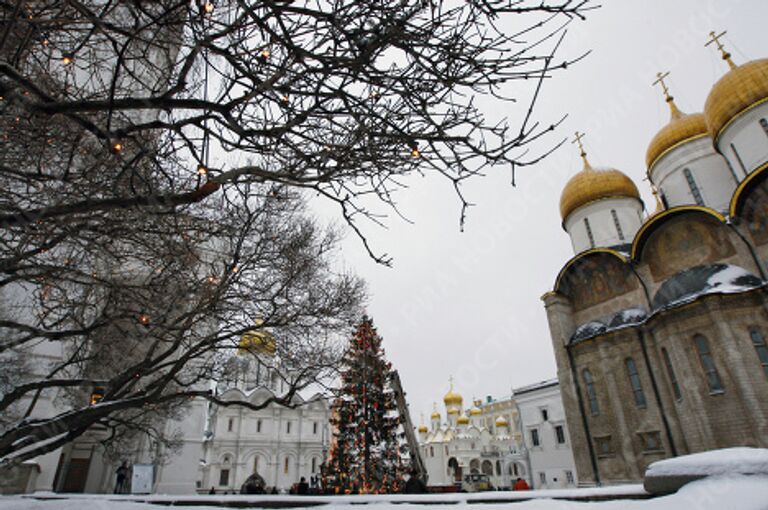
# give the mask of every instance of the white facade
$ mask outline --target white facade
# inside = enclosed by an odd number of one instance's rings
[[[763,102],[735,117],[721,132],[717,142],[718,151],[727,159],[740,181],[751,172],[768,162],[768,102]]]
[[[721,212],[727,211],[730,203],[730,199],[737,185],[737,176],[723,157],[714,150],[711,137],[704,135],[674,148],[657,160],[648,172],[651,180],[663,196],[668,207],[691,205],[703,205]]]
[[[558,381],[555,379],[515,390],[514,395],[521,417],[524,439],[528,453],[532,472],[529,483],[533,489],[554,489],[574,487],[578,484],[576,469]]]
[[[593,248],[610,247],[625,245],[631,243],[633,238],[643,221],[643,207],[641,202],[635,198],[623,197],[603,199],[588,203],[571,213],[564,222],[564,227],[571,238],[573,249],[576,254]]]

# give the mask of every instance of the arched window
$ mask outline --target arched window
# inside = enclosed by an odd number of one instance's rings
[[[690,169],[684,167],[683,172],[685,177],[692,195],[697,205],[701,206],[705,205],[703,199],[697,184],[694,179]]]
[[[676,377],[669,355],[666,349],[662,347],[661,351],[663,359],[666,369],[667,373],[673,392],[675,399],[679,401],[682,399],[681,393]]]
[[[493,476],[494,469],[492,463],[488,460],[484,460],[482,463],[482,473],[489,476]]]
[[[646,408],[646,401],[637,369],[635,362],[632,358],[627,358],[625,362],[636,405],[639,408]]]
[[[434,457],[434,447],[432,446],[430,446],[430,457]]]
[[[725,390],[724,389],[721,380],[710,351],[708,340],[702,335],[698,334],[694,336],[694,340],[699,356],[702,368],[705,374],[709,388],[711,393],[719,393]]]
[[[317,458],[313,457],[311,461],[311,472],[314,474],[317,470]]]
[[[759,329],[753,326],[750,330],[750,335],[754,346],[763,369],[766,376],[768,376],[768,348],[764,337]],[[765,119],[761,119],[761,123],[766,120]]]
[[[590,407],[591,414],[595,416],[599,415],[599,407],[594,386],[594,381],[591,373],[588,369],[584,369],[582,373],[583,378]]]
[[[259,458],[257,454],[254,458],[253,467],[253,473],[258,473],[259,463]]]
[[[595,248],[595,243],[591,227],[588,219],[584,217],[584,222],[590,245],[591,248]]]
[[[611,208],[611,214],[619,239],[623,241],[625,239],[624,236],[618,216],[615,210]]]
[[[285,474],[288,474],[289,470],[289,458],[287,457],[284,458],[284,463],[283,470]]]

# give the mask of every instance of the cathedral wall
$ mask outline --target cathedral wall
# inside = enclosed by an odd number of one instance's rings
[[[679,444],[691,453],[705,450],[735,446],[765,446],[768,441],[768,380],[749,336],[749,328],[756,325],[768,336],[768,321],[764,307],[765,297],[761,291],[735,296],[708,296],[693,304],[677,308],[653,319],[649,324],[654,340],[654,356],[660,360],[662,347],[667,350],[681,394],[680,400],[674,398],[669,376],[666,372],[657,378],[666,407],[678,422],[683,436]],[[704,366],[695,344],[695,335],[703,335],[706,339],[723,390],[711,389]]]
[[[648,464],[670,455],[670,450],[660,412],[655,400],[649,374],[637,336],[637,328],[629,328],[620,332],[584,342],[574,347],[574,357],[579,375],[588,422],[602,481],[609,483],[641,480]],[[587,368],[591,373],[599,410],[597,415],[592,414],[583,371]],[[632,360],[639,379],[641,405],[636,401],[626,359]]]
[[[713,149],[711,137],[706,136],[685,143],[661,157],[653,167],[651,173],[651,180],[662,192],[669,207],[688,205],[698,205],[690,184],[684,170],[688,169],[705,205],[720,212],[727,211],[731,197],[737,185],[736,181],[724,158]]]
[[[720,135],[717,145],[719,150],[729,161],[740,180],[757,168],[768,161],[768,129],[763,127],[760,122],[762,118],[768,123],[768,103],[764,103],[755,107],[733,120]]]

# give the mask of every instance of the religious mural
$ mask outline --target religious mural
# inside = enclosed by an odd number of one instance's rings
[[[667,219],[649,236],[639,257],[649,266],[654,281],[662,281],[679,272],[693,266],[711,264],[733,255],[735,250],[728,236],[727,227],[715,218],[701,212],[685,212]]]
[[[765,178],[751,190],[744,200],[741,208],[740,215],[746,223],[748,229],[757,245],[762,245],[768,243],[768,178]]]
[[[571,266],[563,277],[557,290],[571,299],[575,311],[582,310],[625,294],[637,289],[639,285],[637,278],[626,264],[614,255],[607,253],[594,253],[580,259]]]

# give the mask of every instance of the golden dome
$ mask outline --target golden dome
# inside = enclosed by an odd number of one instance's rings
[[[500,416],[496,418],[495,423],[496,427],[508,427],[508,422],[504,416]]]
[[[427,433],[428,431],[428,427],[425,425],[423,424],[418,427],[418,432],[421,433]]]
[[[619,197],[628,197],[640,200],[640,195],[633,181],[620,171],[613,169],[594,169],[588,162],[581,140],[584,135],[577,132],[575,142],[578,142],[584,165],[583,169],[569,180],[562,192],[560,200],[560,210],[563,221],[574,211],[580,207],[594,201],[606,198]]]
[[[674,148],[687,141],[703,137],[707,135],[707,124],[703,113],[686,114],[680,111],[675,104],[671,96],[667,96],[667,101],[670,107],[671,113],[671,118],[668,124],[661,129],[653,138],[647,150],[646,157],[646,164],[649,171],[660,158]]]
[[[470,424],[468,423],[470,422],[469,417],[468,417],[464,414],[463,414],[457,418],[457,424],[462,425]]]
[[[451,380],[449,392],[444,396],[444,402],[446,406],[452,405],[456,405],[461,406],[463,399],[461,395],[453,391],[453,384]]]
[[[473,416],[478,416],[482,414],[482,410],[476,406],[470,409],[470,415]]]
[[[455,408],[450,408],[452,409],[448,409],[447,413],[450,415],[460,414],[459,409]]]
[[[242,335],[238,344],[238,353],[252,353],[274,355],[276,352],[276,342],[274,337],[267,331],[259,329],[254,329],[246,332]],[[257,321],[256,327],[258,328],[263,321]]]
[[[432,420],[437,419],[439,420],[441,417],[440,413],[436,410],[432,412],[431,416],[430,416]]]
[[[731,70],[722,77],[712,88],[705,103],[704,112],[710,136],[716,141],[724,128],[737,116],[768,99],[768,59],[760,59],[738,66],[731,64]]]

